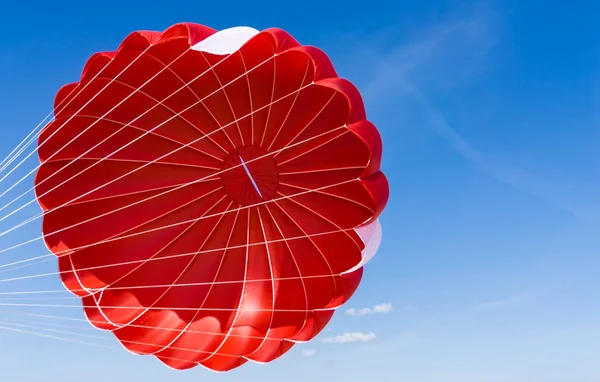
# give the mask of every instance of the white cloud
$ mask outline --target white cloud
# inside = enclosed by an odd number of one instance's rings
[[[314,355],[316,354],[316,350],[312,349],[306,349],[302,350],[302,355],[309,357]]]
[[[372,313],[372,310],[369,308],[365,308],[359,309],[351,308],[346,311],[347,316],[348,315],[353,316],[357,316],[364,315]]]
[[[392,311],[393,310],[392,305],[391,303],[384,303],[382,304],[374,305],[373,312],[378,313],[388,313]]]
[[[352,316],[359,316],[371,314],[376,313],[387,313],[392,312],[393,308],[391,303],[376,304],[373,308],[361,308],[359,309],[351,308],[346,311],[346,314]]]
[[[339,343],[362,342],[368,342],[376,339],[376,335],[373,333],[352,332],[350,333],[346,333],[332,337],[328,337],[321,340],[326,343]]]

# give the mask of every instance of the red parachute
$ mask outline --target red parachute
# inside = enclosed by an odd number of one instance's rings
[[[136,354],[153,355],[171,368],[184,369],[200,365],[216,371],[228,371],[249,361],[270,362],[289,350],[295,342],[309,341],[321,331],[341,305],[353,295],[363,275],[363,265],[377,248],[378,218],[388,199],[388,184],[380,169],[382,143],[378,131],[367,119],[359,92],[351,83],[338,77],[328,57],[317,48],[303,46],[281,29],[258,31],[243,27],[219,31],[195,24],[177,24],[162,32],[135,32],[126,38],[116,52],[94,54],[87,63],[79,82],[62,87],[55,99],[55,119],[45,127],[37,145],[41,164],[35,179],[35,193],[44,212],[42,229],[47,247],[57,256],[63,284],[80,298],[87,317],[94,327],[111,331],[125,348]]]

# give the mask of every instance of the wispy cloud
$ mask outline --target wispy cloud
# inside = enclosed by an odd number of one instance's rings
[[[582,211],[558,193],[558,189],[563,188],[545,182],[523,169],[507,165],[487,154],[477,149],[455,130],[448,122],[444,115],[432,105],[418,88],[405,83],[405,88],[409,89],[414,98],[421,107],[429,123],[430,128],[440,136],[458,153],[494,178],[514,187],[544,200],[558,207],[575,215],[579,215]]]
[[[510,296],[482,303],[476,306],[474,310],[478,311],[500,309],[505,309],[523,305],[530,303],[541,296],[546,290],[547,292],[547,287],[543,286],[541,287],[531,288],[519,292]]]
[[[396,310],[391,303],[382,303],[374,306],[370,308],[351,308],[347,309],[346,314],[350,316],[360,316],[372,314],[384,314],[389,313]],[[403,306],[398,310],[407,313],[412,313],[417,312],[421,309],[418,305],[414,304],[407,304]]]
[[[421,308],[418,305],[414,304],[407,304],[402,307],[402,311],[408,313],[410,313],[419,312]]]
[[[383,304],[378,304],[371,308],[358,308],[360,309],[351,308],[346,311],[346,314],[352,316],[359,316],[371,314],[376,313],[388,313],[392,311],[393,307],[391,303],[381,303]]]
[[[499,42],[498,24],[494,13],[484,6],[479,6],[461,10],[436,25],[418,33],[417,38],[398,44],[392,49],[389,44],[375,54],[371,52],[374,77],[373,75],[363,89],[366,99],[374,104],[402,95],[407,91],[406,84],[409,79],[411,84],[419,87],[423,86],[448,89],[477,77],[489,69],[486,57]]]
[[[420,33],[418,38],[399,44],[390,50],[389,43],[384,50],[374,52],[374,48],[363,48],[371,51],[360,55],[371,57],[370,62],[361,64],[361,69],[365,70],[365,66],[370,65],[369,73],[375,73],[362,87],[362,91],[370,110],[376,111],[380,108],[398,107],[398,103],[414,102],[426,120],[429,131],[441,137],[460,155],[478,167],[484,172],[498,180],[548,202],[556,207],[580,217],[589,215],[588,206],[574,205],[573,200],[580,200],[573,195],[578,193],[577,189],[564,184],[555,184],[539,178],[522,167],[509,166],[494,156],[479,149],[458,132],[457,128],[450,123],[445,115],[431,103],[428,95],[430,91],[447,91],[458,86],[462,86],[479,77],[491,69],[494,61],[490,57],[501,39],[501,30],[495,14],[489,7],[483,5],[462,9],[438,25]]]
[[[348,315],[353,316],[358,316],[365,315],[373,313],[372,309],[370,308],[361,308],[359,309],[351,308],[346,311],[347,316]]]
[[[361,347],[360,351],[371,353],[395,354],[399,351],[406,351],[410,349],[416,350],[427,344],[431,343],[431,339],[426,338],[417,332],[415,331],[403,331],[385,338],[379,338],[378,341],[369,343]]]
[[[302,351],[302,355],[309,357],[315,355],[317,351],[313,349],[305,349],[303,350]]]
[[[354,332],[346,333],[332,337],[327,337],[322,339],[322,342],[327,343],[341,343],[362,342],[367,342],[372,341],[376,339],[376,335],[373,333]]]

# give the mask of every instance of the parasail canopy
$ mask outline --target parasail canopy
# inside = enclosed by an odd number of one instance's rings
[[[268,362],[278,358],[297,342],[310,341],[324,328],[336,310],[352,296],[362,279],[364,265],[376,252],[382,237],[378,218],[386,204],[389,191],[386,179],[380,170],[382,143],[377,129],[367,119],[359,91],[349,82],[338,77],[328,57],[317,48],[303,46],[282,29],[257,30],[245,27],[217,31],[198,24],[177,24],[162,32],[135,32],[128,36],[115,52],[97,53],[89,59],[78,82],[64,86],[55,96],[55,118],[43,131],[37,144],[41,165],[34,180],[37,199],[44,212],[42,229],[47,247],[57,256],[62,281],[68,290],[80,297],[87,318],[97,329],[110,330],[126,349],[136,354],[153,355],[171,368],[185,369],[200,365],[215,371],[228,371],[249,361]]]

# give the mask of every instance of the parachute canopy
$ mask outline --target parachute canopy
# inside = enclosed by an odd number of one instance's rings
[[[62,281],[68,290],[80,297],[87,318],[97,329],[110,330],[126,349],[140,355],[153,355],[171,368],[184,369],[200,365],[215,371],[228,371],[249,361],[270,362],[288,351],[295,342],[309,341],[321,331],[337,309],[352,296],[362,279],[364,265],[376,252],[382,236],[378,218],[388,200],[388,183],[380,170],[382,143],[378,131],[367,119],[359,91],[349,82],[338,77],[328,57],[319,49],[300,45],[290,34],[278,29],[256,30],[244,27],[219,31],[198,24],[177,24],[162,32],[134,32],[113,52],[93,54],[85,66],[79,82],[64,86],[55,96],[55,119],[44,128],[37,145],[41,164],[35,179],[35,193],[44,213],[42,229],[47,247],[57,256]]]

